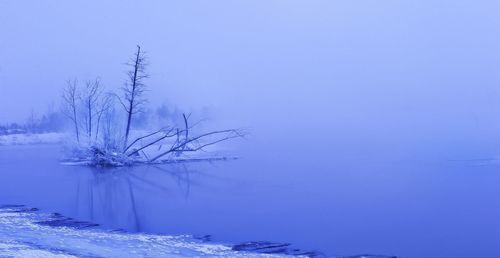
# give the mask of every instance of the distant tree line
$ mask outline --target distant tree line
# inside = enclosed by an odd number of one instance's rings
[[[73,127],[74,125],[73,121],[69,122],[63,110],[67,108],[66,104],[62,104],[63,108],[60,110],[55,109],[51,104],[44,113],[39,115],[33,109],[30,113],[22,122],[0,123],[0,135],[19,134],[24,134],[31,133],[35,134],[40,133],[64,132],[69,127]],[[135,119],[136,122],[134,127],[138,129],[148,129],[150,125],[163,126],[175,123],[181,123],[182,111],[175,107],[170,107],[164,103],[155,108],[146,108],[144,112],[138,113]],[[79,125],[79,132],[80,130],[85,134],[87,134],[89,130],[88,121],[90,120],[84,118],[87,122],[82,121],[83,125]],[[105,124],[102,124],[110,118],[103,119],[101,114],[101,118],[99,123],[102,131],[102,127],[110,127]],[[108,116],[114,116],[113,111],[105,113]],[[77,112],[84,117],[82,114],[83,110],[78,109]],[[77,98],[75,98],[75,103],[81,101]],[[76,94],[75,97],[80,95]],[[98,131],[96,134],[100,134]]]
[[[62,116],[61,112],[54,111],[51,107],[50,109],[40,116],[33,111],[30,114],[28,118],[24,122],[20,123],[16,123],[0,124],[0,135],[18,134],[35,133],[42,133],[59,132],[63,130],[66,123]]]

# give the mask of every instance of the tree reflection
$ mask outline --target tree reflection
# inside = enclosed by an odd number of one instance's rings
[[[188,199],[193,182],[191,174],[199,174],[200,172],[191,169],[187,163],[137,167],[105,168],[89,168],[79,177],[77,188],[76,212],[80,218],[102,224],[114,229],[121,229],[129,231],[143,231],[143,219],[154,209],[161,209],[156,201],[151,206],[151,197],[162,198],[161,205],[168,205],[168,199]]]

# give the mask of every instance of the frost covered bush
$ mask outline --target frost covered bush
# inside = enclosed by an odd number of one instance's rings
[[[133,164],[137,162],[137,157],[130,157],[118,151],[105,149],[105,148],[97,146],[90,146],[72,145],[70,146],[66,146],[65,152],[67,157],[63,159],[65,163],[75,165],[83,165],[99,167],[113,167],[128,166]]]
[[[114,151],[110,151],[96,147],[97,146],[92,146],[88,151],[88,158],[90,156],[89,165],[103,167],[113,167],[131,165],[134,163],[134,159],[122,153]]]

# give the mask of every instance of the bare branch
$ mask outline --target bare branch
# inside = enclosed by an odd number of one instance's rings
[[[146,135],[141,137],[136,138],[133,142],[126,147],[124,151],[125,152],[129,149],[136,143],[141,140],[152,136],[157,134],[161,132],[164,132],[166,128],[163,128],[159,130]]]
[[[173,127],[168,133],[154,141],[136,150],[135,150],[127,155],[129,157],[148,147],[153,145],[167,138],[173,137],[177,135],[178,135],[178,133],[172,134],[167,134],[169,133],[174,130],[173,129]]]
[[[224,141],[235,138],[242,137],[246,134],[240,130],[234,129],[226,130],[215,131],[203,134],[188,140],[184,141],[179,144],[172,147],[168,150],[149,160],[153,162],[166,155],[175,152],[182,151],[196,151],[208,146]],[[207,143],[196,148],[188,148],[185,150],[180,150],[183,148],[189,144],[189,143],[196,142],[201,139],[213,135],[217,135],[220,134],[228,134],[221,139]]]

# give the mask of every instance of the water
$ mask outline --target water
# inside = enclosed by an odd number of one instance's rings
[[[105,228],[173,235],[188,234],[203,236],[209,235],[213,242],[234,243],[256,240],[290,243],[303,250],[318,250],[328,255],[350,255],[362,253],[396,255],[403,257],[500,257],[500,230],[499,167],[490,161],[457,159],[388,157],[384,155],[361,156],[357,158],[349,151],[333,156],[321,155],[321,150],[313,150],[304,156],[299,144],[293,148],[272,145],[263,153],[250,148],[240,152],[242,159],[234,161],[123,168],[108,170],[60,165],[58,159],[61,155],[60,147],[51,145],[11,146],[0,147],[0,204],[23,204],[77,219],[99,223]]]

